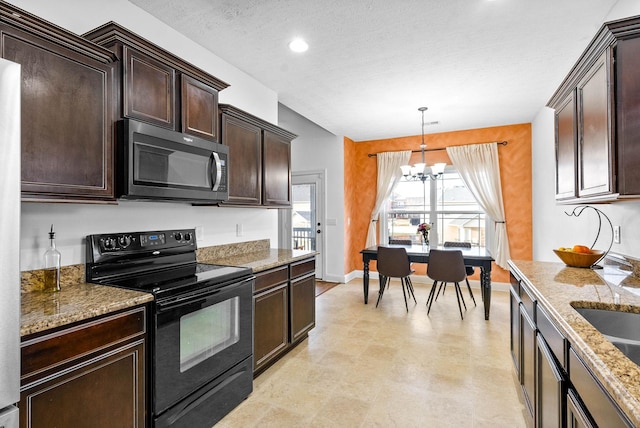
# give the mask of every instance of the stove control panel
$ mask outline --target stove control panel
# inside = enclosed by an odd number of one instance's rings
[[[160,246],[166,244],[166,235],[163,233],[153,233],[149,234],[140,234],[140,247],[147,247]]]
[[[128,253],[133,253],[158,250],[172,248],[182,248],[195,250],[196,246],[194,229],[178,230],[122,233],[93,235],[87,236],[87,243],[101,254]]]

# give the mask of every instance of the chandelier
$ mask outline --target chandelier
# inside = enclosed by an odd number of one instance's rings
[[[446,164],[447,163],[436,163],[432,166],[428,167],[425,162],[425,153],[426,145],[424,142],[424,112],[429,108],[425,107],[419,107],[418,109],[422,114],[422,138],[420,147],[421,149],[421,162],[414,165],[402,165],[401,168],[403,177],[408,181],[417,180],[424,181],[428,179],[434,180],[438,177],[443,174]]]

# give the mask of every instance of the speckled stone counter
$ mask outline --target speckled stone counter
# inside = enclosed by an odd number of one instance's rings
[[[74,265],[61,268],[61,291],[53,293],[46,293],[41,291],[42,279],[41,271],[30,271],[22,273],[21,296],[21,337],[113,312],[130,307],[136,306],[154,300],[151,294],[100,285],[84,283],[84,265]]]
[[[514,273],[522,279],[538,301],[547,311],[575,350],[633,423],[640,427],[640,367],[630,360],[579,314],[573,307],[594,308],[640,313],[640,280],[628,271],[621,270],[614,266],[607,266],[600,270],[570,268],[561,263],[522,261],[510,261],[509,265]]]
[[[22,272],[21,295],[21,336],[40,332],[53,328],[145,303],[154,300],[151,294],[100,285],[84,283],[84,265],[75,265],[61,267],[61,291],[54,293],[42,293],[42,271],[34,271]],[[316,251],[271,249],[269,239],[201,248],[197,250],[198,262],[251,268],[255,273],[314,256]]]
[[[224,257],[213,257],[204,255],[198,259],[199,262],[217,264],[221,265],[247,267],[252,269],[254,273],[291,263],[300,260],[314,256],[316,251],[273,249],[262,249],[262,250],[237,254]]]

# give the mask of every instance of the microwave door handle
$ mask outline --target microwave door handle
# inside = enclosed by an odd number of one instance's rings
[[[221,181],[222,175],[222,168],[220,158],[217,152],[212,152],[212,162],[211,166],[212,166],[211,172],[212,184],[213,184],[212,191],[217,191],[219,187]],[[215,171],[213,167],[215,162]]]

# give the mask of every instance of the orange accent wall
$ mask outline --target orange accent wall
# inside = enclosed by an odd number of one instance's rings
[[[531,133],[531,123],[468,130],[424,135],[427,149],[495,141],[508,141],[508,146],[498,146],[501,180],[511,258],[519,260],[532,260],[532,223]],[[363,268],[360,251],[365,247],[369,218],[375,201],[377,168],[376,157],[367,157],[369,153],[406,150],[419,150],[421,135],[357,142],[344,137],[345,248],[345,274]],[[426,161],[429,166],[438,161],[451,164],[446,151],[426,152]],[[509,282],[509,272],[493,264],[492,281]],[[419,162],[420,153],[413,153],[411,163]],[[375,266],[369,266],[373,271]]]

